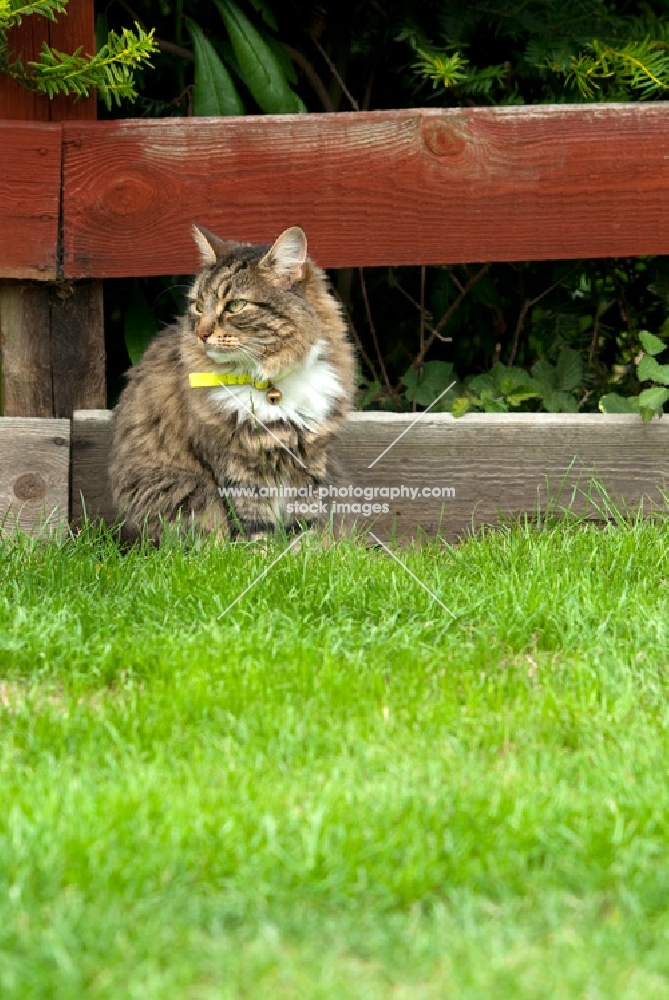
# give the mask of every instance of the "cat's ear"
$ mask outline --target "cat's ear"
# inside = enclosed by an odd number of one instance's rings
[[[215,264],[217,260],[227,255],[239,245],[231,241],[224,241],[207,230],[200,226],[193,224],[192,229],[193,236],[199,249],[203,266],[207,266]]]
[[[295,226],[286,230],[279,236],[270,249],[260,262],[261,267],[268,270],[282,289],[287,289],[304,278],[306,267],[307,243],[306,237],[301,227]]]

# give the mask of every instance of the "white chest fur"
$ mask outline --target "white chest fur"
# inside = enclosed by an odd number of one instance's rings
[[[251,419],[254,414],[264,423],[279,420],[289,421],[297,426],[313,430],[331,414],[335,400],[345,393],[336,372],[326,356],[325,343],[320,341],[313,346],[305,359],[286,374],[277,376],[274,383],[283,396],[278,404],[271,404],[266,397],[266,390],[255,389],[252,385],[234,386],[224,386],[210,390],[212,398],[218,407],[226,411],[237,411],[240,420]],[[260,380],[265,377],[260,371],[252,374]]]

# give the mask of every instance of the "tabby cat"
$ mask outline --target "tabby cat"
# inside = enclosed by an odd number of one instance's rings
[[[305,516],[285,513],[290,501],[266,487],[315,487],[330,480],[329,446],[351,406],[354,387],[354,356],[340,306],[323,271],[307,258],[306,236],[300,227],[289,228],[269,247],[223,241],[201,228],[193,227],[203,266],[189,292],[187,310],[177,323],[157,336],[132,371],[114,412],[110,470],[113,497],[124,519],[124,537],[134,537],[144,525],[157,542],[163,523],[191,524],[222,537],[252,538],[275,531],[278,524],[292,530]],[[225,497],[228,488],[246,488],[247,496]]]

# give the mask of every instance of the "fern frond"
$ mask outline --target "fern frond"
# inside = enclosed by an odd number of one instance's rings
[[[121,34],[110,32],[107,43],[93,56],[83,55],[81,47],[71,54],[63,53],[50,47],[44,42],[38,61],[30,61],[24,69],[20,57],[2,69],[29,89],[44,93],[50,98],[58,94],[87,97],[94,88],[109,109],[114,101],[119,105],[123,97],[132,100],[137,96],[132,71],[149,63],[151,56],[157,49],[153,36],[153,30],[147,33],[139,25],[135,25],[136,33],[124,28]]]
[[[0,33],[6,32],[9,28],[22,23],[22,19],[33,14],[38,14],[55,22],[56,15],[65,13],[68,0],[0,0]]]
[[[607,81],[611,96],[616,97],[632,94],[642,100],[669,91],[669,53],[655,47],[651,40],[647,38],[639,42],[632,42],[617,48],[595,40],[586,46],[581,54],[572,58],[568,68],[554,64],[549,67],[563,74],[568,85],[575,86],[584,98],[593,99],[601,89],[603,81]]]
[[[413,34],[406,33],[403,37],[409,41],[417,57],[412,67],[416,73],[431,82],[433,88],[456,89],[463,94],[488,94],[494,86],[501,83],[506,73],[505,67],[500,65],[489,66],[482,69],[472,66],[468,59],[458,47],[450,46],[444,50],[438,50]]]
[[[71,54],[60,52],[44,43],[38,59],[24,64],[20,53],[12,53],[8,50],[7,33],[10,28],[21,23],[23,18],[35,14],[54,20],[57,15],[65,13],[68,0],[0,0],[0,73],[5,73],[29,90],[45,94],[51,98],[57,94],[87,97],[94,88],[110,109],[113,101],[120,104],[122,98],[133,100],[137,95],[132,71],[150,63],[150,56],[158,50],[153,38],[153,30],[148,33],[135,24],[135,32],[124,28],[121,34],[110,32],[107,41],[94,56],[83,55],[82,48]]]
[[[459,51],[441,52],[413,38],[411,43],[417,58],[412,67],[414,71],[432,82],[433,89],[441,86],[447,89],[457,85],[465,80],[467,76],[467,61]]]
[[[503,5],[497,0],[459,0],[456,13],[451,9],[440,18],[445,42],[438,46],[422,37],[418,27],[407,28],[398,37],[411,43],[418,57],[412,66],[417,78],[460,95],[489,94],[493,88],[505,86],[504,92],[495,94],[497,101],[514,100],[519,94],[515,83],[519,80],[530,100],[643,100],[667,95],[669,88],[669,21],[660,17],[647,4],[634,16],[622,14],[604,0],[529,0],[513,5]],[[468,44],[491,31],[505,42],[506,65],[473,66],[467,56]]]

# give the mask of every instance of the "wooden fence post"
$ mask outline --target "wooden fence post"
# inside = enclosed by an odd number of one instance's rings
[[[74,409],[82,407],[104,407],[106,403],[104,336],[101,281],[88,281],[83,283],[0,280],[0,332],[1,412],[8,416],[71,417]],[[38,15],[28,16],[10,35],[10,46],[23,54],[24,63],[37,57],[44,41],[61,51],[71,52],[81,46],[89,53],[95,52],[95,26],[93,0],[69,0],[67,12],[54,23]],[[96,118],[96,100],[94,95],[85,100],[57,97],[51,101],[26,91],[9,78],[0,76],[0,119],[39,121],[92,120]]]

